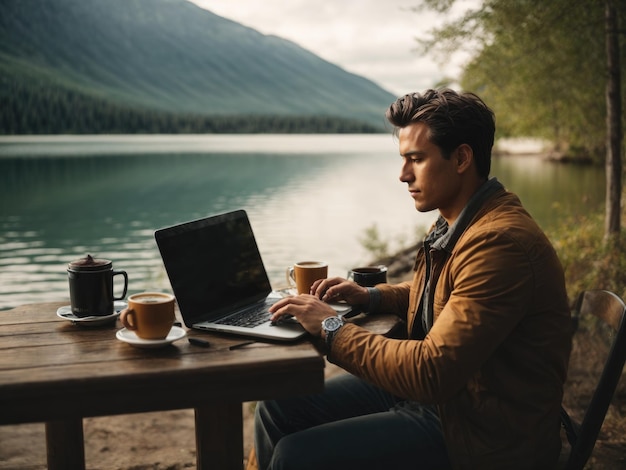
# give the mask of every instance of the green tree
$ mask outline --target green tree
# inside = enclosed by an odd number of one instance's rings
[[[484,0],[480,5],[430,31],[429,36],[420,40],[422,48],[445,56],[460,48],[469,49],[471,58],[464,68],[460,81],[462,87],[480,94],[494,109],[498,118],[499,136],[531,136],[549,139],[558,154],[606,161],[607,203],[605,239],[619,233],[620,217],[622,135],[621,92],[623,77],[619,74],[625,48],[620,45],[625,42],[626,32],[618,26],[626,23],[626,2],[618,0]],[[451,11],[457,0],[424,0],[418,9],[429,9],[444,13]]]

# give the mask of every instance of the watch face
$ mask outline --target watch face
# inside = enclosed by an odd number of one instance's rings
[[[329,317],[324,320],[324,329],[331,331],[333,331],[339,328],[343,324],[341,320],[337,317]]]

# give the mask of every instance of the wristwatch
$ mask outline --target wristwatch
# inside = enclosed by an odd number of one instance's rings
[[[329,349],[333,339],[336,334],[339,330],[344,324],[344,322],[342,318],[338,316],[326,317],[322,322],[322,328],[325,333],[325,338],[326,345]]]

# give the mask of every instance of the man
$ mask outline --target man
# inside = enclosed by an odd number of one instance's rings
[[[407,187],[418,211],[439,210],[439,215],[417,255],[413,282],[364,288],[337,277],[316,282],[310,294],[283,299],[272,307],[274,321],[291,314],[313,335],[325,339],[329,360],[350,372],[327,382],[325,391],[318,395],[258,403],[255,419],[255,447],[260,469],[274,469],[527,469],[554,468],[560,452],[559,412],[571,344],[570,317],[562,268],[550,243],[514,194],[507,192],[495,178],[488,178],[496,123],[492,112],[477,96],[445,89],[407,95],[397,100],[387,111],[387,118],[395,127],[402,162],[400,179]],[[340,319],[324,301],[333,299],[364,306],[370,314],[393,311],[407,322],[407,339],[397,340],[376,335]]]

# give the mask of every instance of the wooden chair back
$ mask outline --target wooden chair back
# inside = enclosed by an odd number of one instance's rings
[[[592,316],[599,319],[597,333],[606,333],[609,350],[608,356],[604,364],[601,374],[581,423],[577,423],[562,409],[562,419],[571,449],[565,468],[567,470],[578,470],[583,468],[591,455],[611,401],[622,374],[623,369],[626,359],[626,305],[621,298],[611,292],[603,290],[589,290],[581,293],[576,300],[573,317],[575,331],[586,321],[585,317]]]

